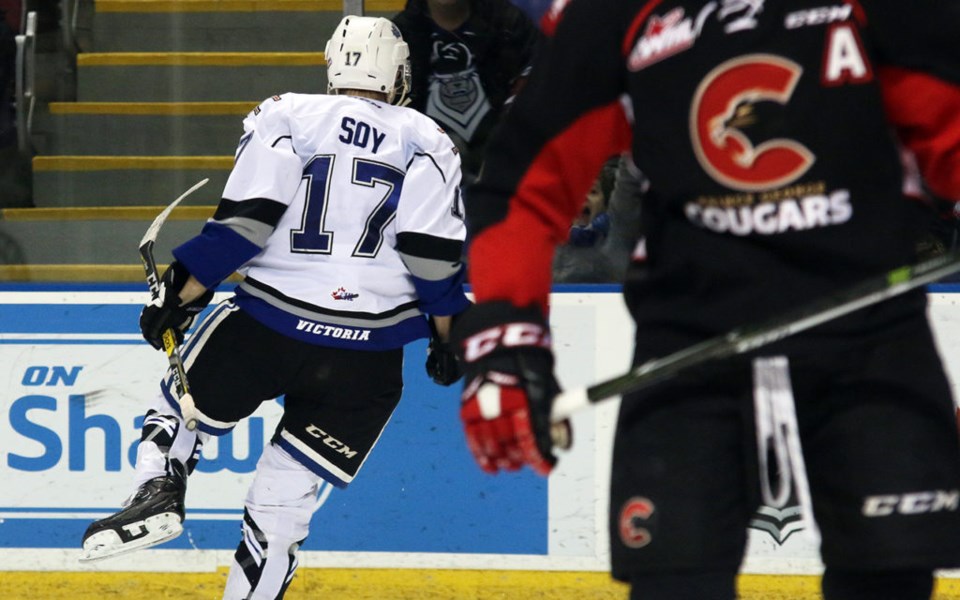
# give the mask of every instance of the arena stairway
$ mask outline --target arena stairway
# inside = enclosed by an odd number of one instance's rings
[[[163,207],[131,207],[12,208],[0,209],[0,281],[133,282],[144,282],[144,276],[137,252],[137,246],[147,228]],[[176,207],[165,223],[155,254],[161,264],[169,263],[171,247],[196,233],[204,220],[212,216],[215,206]]]
[[[323,46],[344,13],[343,0],[97,0],[92,10],[89,41],[76,58],[76,102],[53,102],[38,108],[34,126],[33,199],[36,209],[8,209],[0,211],[0,265],[23,262],[32,269],[0,268],[0,279],[60,279],[46,274],[40,265],[58,263],[71,265],[74,273],[88,271],[109,280],[117,279],[117,268],[96,269],[97,265],[119,265],[139,279],[136,245],[149,224],[162,208],[202,178],[211,181],[187,199],[157,243],[157,262],[169,261],[169,248],[195,233],[214,210],[229,172],[245,114],[265,98],[283,92],[320,93],[326,86]],[[364,14],[389,17],[403,8],[404,0],[365,0]]]

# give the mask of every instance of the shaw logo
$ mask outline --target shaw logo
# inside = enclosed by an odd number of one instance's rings
[[[49,387],[60,386],[72,386],[76,384],[79,375],[83,369],[83,366],[72,366],[68,369],[64,366],[58,366],[37,365],[27,367],[21,380],[21,384],[26,387],[30,387],[45,386]]]
[[[949,511],[957,511],[960,506],[960,491],[955,489],[950,491],[936,490],[906,493],[902,494],[880,495],[865,497],[862,509],[862,514],[867,517],[885,517],[893,514],[912,515]]]
[[[120,472],[125,463],[131,468],[135,463],[143,416],[132,418],[131,428],[112,416],[87,410],[99,399],[95,394],[70,394],[65,401],[52,396],[35,394],[18,397],[9,406],[9,437],[5,434],[0,455],[9,469],[26,472],[38,472],[64,468],[70,472]],[[238,473],[253,473],[264,443],[264,419],[256,415],[246,420],[246,439],[240,439],[241,432],[235,430],[226,435],[211,439],[204,449],[204,458],[197,464],[196,471],[207,473],[223,471]],[[245,451],[246,456],[236,456],[237,451]]]

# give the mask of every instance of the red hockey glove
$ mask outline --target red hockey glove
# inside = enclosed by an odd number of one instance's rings
[[[209,303],[213,299],[214,290],[208,290],[196,299],[182,306],[179,294],[191,275],[183,265],[175,261],[167,269],[161,277],[159,297],[146,305],[142,310],[139,322],[143,338],[157,349],[163,349],[162,334],[167,329],[173,329],[178,345],[183,342],[185,332],[192,324],[197,316]]]
[[[570,445],[570,424],[551,425],[550,414],[553,399],[560,390],[553,373],[554,360],[550,345],[549,331],[539,310],[535,308],[518,309],[505,302],[476,304],[459,317],[454,327],[453,338],[464,369],[466,385],[462,395],[461,416],[468,446],[478,464],[485,472],[496,473],[500,470],[516,471],[526,464],[539,474],[547,476],[556,463],[555,447],[567,449]]]

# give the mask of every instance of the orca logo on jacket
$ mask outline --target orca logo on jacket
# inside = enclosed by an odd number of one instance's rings
[[[644,497],[632,497],[625,502],[621,508],[618,523],[619,536],[622,543],[628,548],[637,549],[647,546],[652,540],[651,525],[650,521],[655,512],[655,507],[652,501]]]
[[[815,162],[813,153],[796,140],[778,137],[773,125],[777,120],[776,113],[789,102],[802,71],[800,65],[782,57],[766,54],[752,54],[729,60],[716,67],[701,81],[691,104],[689,118],[691,141],[698,161],[711,178],[728,188],[741,191],[756,191],[789,185],[806,173]]]

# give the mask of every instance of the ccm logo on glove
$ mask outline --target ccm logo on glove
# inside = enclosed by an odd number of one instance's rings
[[[477,333],[467,338],[463,343],[463,354],[465,362],[474,362],[498,349],[517,347],[538,347],[547,349],[551,348],[551,338],[548,330],[536,323],[510,323],[499,326],[493,327]]]

